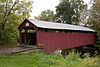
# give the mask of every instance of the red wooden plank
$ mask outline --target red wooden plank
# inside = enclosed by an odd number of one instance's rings
[[[47,53],[53,52],[54,50],[61,49],[65,49],[75,47],[86,45],[90,44],[94,44],[95,42],[95,34],[93,33],[63,33],[49,32],[39,32],[37,33],[38,41],[37,39],[39,45],[40,44],[44,44],[44,46],[46,50]]]

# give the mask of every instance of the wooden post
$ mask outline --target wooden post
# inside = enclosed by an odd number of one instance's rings
[[[21,38],[21,30],[19,30],[19,41],[20,45],[22,41]]]
[[[53,32],[55,32],[54,28],[52,31]]]
[[[25,31],[25,43],[23,44],[28,45],[27,42],[27,33],[28,29],[24,29]]]
[[[35,30],[36,34],[36,46],[38,46],[38,30],[40,29],[36,28],[37,29],[32,28]]]
[[[45,32],[44,28],[43,30],[42,28],[42,32]]]
[[[28,29],[24,29],[25,31],[26,34],[28,30]]]

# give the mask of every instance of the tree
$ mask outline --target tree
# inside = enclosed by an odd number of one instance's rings
[[[55,16],[54,12],[48,9],[49,10],[46,10],[42,11],[40,15],[39,16],[35,16],[35,19],[47,21],[54,21],[55,20]]]
[[[0,43],[1,45],[6,44],[10,44],[16,42],[16,39],[18,39],[18,31],[17,30],[18,26],[24,19],[29,17],[29,15],[30,17],[29,12],[31,12],[32,5],[32,1],[28,0],[29,1],[24,0],[18,1],[20,0],[14,0],[16,1],[10,0],[0,0]]]
[[[71,5],[73,8],[74,13],[75,13],[72,18],[73,20],[73,24],[78,25],[80,25],[81,21],[81,14],[86,8],[87,10],[87,5],[86,3],[85,5],[83,0],[70,0]],[[85,22],[86,22],[86,21],[85,20]]]
[[[88,19],[88,22],[89,26],[97,32],[97,44],[100,44],[100,0],[93,0],[91,1],[92,5],[92,6],[90,10],[90,15]]]
[[[88,25],[87,20],[89,16],[89,8],[88,10],[87,5],[82,12],[80,14],[80,23],[78,25],[84,26],[87,27]]]
[[[61,0],[61,1],[57,7],[56,5],[56,20],[57,22],[61,22],[61,23],[65,22],[69,24],[72,24],[72,17],[74,14],[73,8],[70,3],[69,0]]]
[[[57,12],[56,17],[61,18],[62,22],[65,22],[71,24],[79,25],[81,21],[80,16],[84,9],[84,7],[85,9],[87,5],[83,3],[85,2],[82,0],[61,0],[60,4],[56,7],[56,14]]]

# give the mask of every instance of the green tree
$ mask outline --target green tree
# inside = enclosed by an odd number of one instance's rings
[[[55,20],[55,16],[54,12],[48,9],[49,10],[46,10],[42,11],[40,15],[39,16],[35,16],[35,19],[47,21],[54,21]]]
[[[83,3],[85,2],[82,0],[61,0],[61,1],[57,7],[56,8],[56,14],[57,12],[56,17],[59,17],[57,19],[59,20],[60,17],[61,21],[59,22],[65,22],[71,24],[79,25],[81,21],[80,16],[84,9],[84,7],[85,9],[87,5]]]
[[[57,22],[61,22],[61,23],[65,22],[69,24],[72,24],[72,17],[74,14],[73,8],[70,3],[69,0],[61,0],[61,1],[57,7],[56,5],[56,20]]]
[[[78,25],[84,26],[87,27],[88,25],[87,20],[89,16],[89,8],[88,10],[87,5],[82,12],[80,14],[80,21],[81,21]]]
[[[28,0],[29,1],[25,0],[14,0],[16,1],[10,0],[0,0],[0,43],[1,45],[8,44],[13,44],[17,42],[16,40],[18,40],[18,30],[17,32],[18,26],[24,19],[29,17],[29,15],[30,17],[29,12],[31,12],[32,5],[32,1]]]
[[[88,22],[89,26],[97,32],[97,44],[100,44],[100,0],[93,0],[91,1],[92,5],[92,6],[90,10],[90,15],[88,19]]]
[[[73,8],[74,13],[75,13],[72,18],[73,22],[73,24],[78,25],[80,25],[81,21],[81,13],[83,13],[86,8],[87,10],[87,5],[86,3],[85,5],[83,0],[70,0],[71,5]],[[86,22],[86,21],[85,20],[85,22]]]

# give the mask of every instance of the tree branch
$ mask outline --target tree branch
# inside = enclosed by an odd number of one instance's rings
[[[4,18],[6,18],[7,12],[8,1],[7,3],[6,1],[4,13]]]
[[[6,8],[5,6],[6,10],[4,14],[6,15],[4,15],[4,19],[5,19],[2,25],[1,24],[2,27],[1,28],[3,32],[5,25],[7,21],[7,20],[6,16],[7,18],[11,13],[11,12],[16,4],[20,1],[18,0],[16,0],[9,11],[7,15],[7,1],[6,4]]]
[[[12,13],[11,12],[16,4],[20,1],[18,0],[16,0],[9,11],[7,16],[8,16]]]

